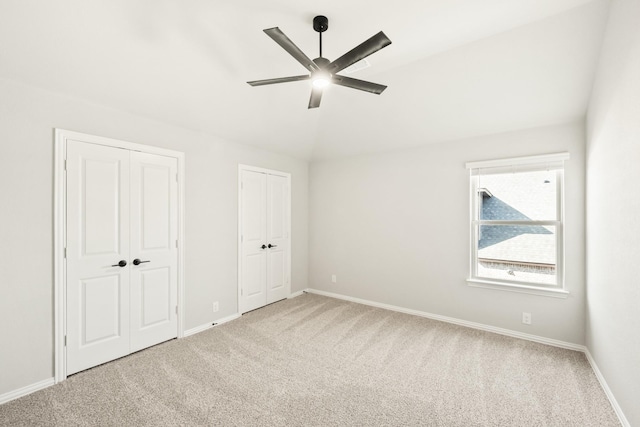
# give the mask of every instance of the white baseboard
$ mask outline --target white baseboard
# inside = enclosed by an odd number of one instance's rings
[[[627,427],[631,426],[614,396],[605,379],[598,367],[590,352],[586,346],[584,352],[602,388],[609,400],[622,426]]]
[[[16,399],[27,395],[40,390],[51,386],[55,384],[54,377],[23,387],[0,395],[0,405]]]
[[[237,312],[236,314],[231,315],[213,322],[204,324],[194,328],[184,331],[183,336],[184,337],[190,336],[204,331],[216,326],[223,324],[241,317]]]
[[[289,299],[291,299],[300,296],[304,294],[306,290],[302,290],[291,294],[288,298]]]
[[[539,336],[501,328],[483,324],[416,310],[401,307],[353,297],[312,289],[305,290],[307,292],[330,297],[349,301],[384,309],[427,318],[444,322],[495,333],[502,335],[523,339],[553,346],[572,350],[584,352],[585,346],[581,345]]]

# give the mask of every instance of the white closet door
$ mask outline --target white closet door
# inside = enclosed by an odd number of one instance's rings
[[[289,242],[288,229],[288,181],[286,177],[274,175],[267,175],[267,254],[267,304],[283,299],[288,297],[289,270],[288,265]]]
[[[178,255],[176,246],[178,227],[177,159],[81,142],[67,141],[67,375],[71,374],[123,356],[177,336],[177,315]]]
[[[130,263],[131,287],[130,319],[131,325],[131,352],[177,337],[177,246],[177,159],[169,157],[138,152],[131,152],[130,168],[131,172],[130,243],[131,265]]]
[[[267,269],[267,241],[266,237],[267,223],[266,213],[267,193],[267,174],[244,170],[241,175],[241,297],[240,312],[244,313],[265,305],[267,301],[266,291]]]
[[[67,374],[71,374],[125,355],[129,352],[129,151],[72,141],[68,141],[67,148]]]

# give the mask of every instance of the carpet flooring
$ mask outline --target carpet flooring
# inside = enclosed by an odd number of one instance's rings
[[[5,426],[299,426],[614,426],[620,425],[587,360],[581,353],[312,294],[307,294],[245,314],[236,320],[184,339],[170,341],[69,377],[67,381],[0,406],[0,425]]]

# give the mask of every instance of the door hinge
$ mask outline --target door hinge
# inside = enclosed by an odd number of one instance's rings
[[[175,247],[178,248],[178,240],[176,240],[175,243]]]
[[[64,251],[64,257],[66,260],[67,256],[67,249],[65,246]]]
[[[67,344],[67,337],[65,334],[64,339],[64,345],[66,348]]]
[[[177,316],[178,313],[178,306],[175,306],[175,312]]]
[[[64,171],[67,171],[67,161],[65,158],[64,163]]]

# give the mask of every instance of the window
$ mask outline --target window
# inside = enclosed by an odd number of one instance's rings
[[[569,158],[568,153],[523,158],[467,163],[471,177],[471,251],[470,282],[525,289],[563,290],[563,161]]]

